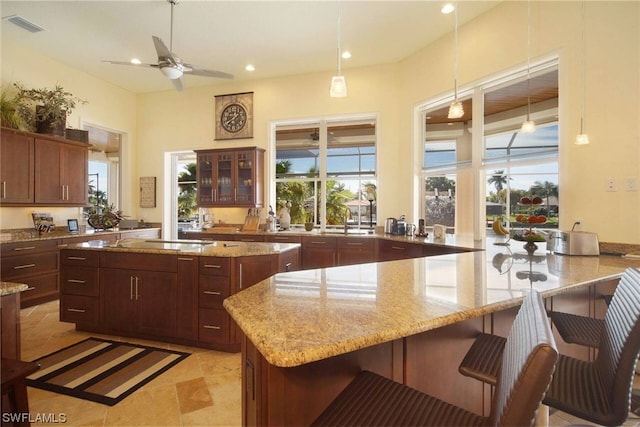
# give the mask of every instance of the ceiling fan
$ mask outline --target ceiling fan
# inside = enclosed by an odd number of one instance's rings
[[[177,56],[172,51],[173,25],[173,7],[178,4],[181,0],[166,0],[171,6],[171,17],[170,38],[169,49],[160,38],[156,36],[152,36],[158,59],[157,63],[153,64],[148,64],[136,63],[125,61],[103,61],[111,64],[141,66],[145,67],[158,68],[164,76],[170,79],[177,91],[183,91],[183,82],[182,78],[184,74],[188,74],[200,76],[220,78],[233,79],[233,75],[219,71],[206,69],[192,64],[185,63]]]

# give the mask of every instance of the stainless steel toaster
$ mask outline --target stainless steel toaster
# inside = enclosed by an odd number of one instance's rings
[[[600,254],[597,234],[589,232],[575,231],[556,231],[550,231],[547,241],[547,250],[557,254],[598,256]]]

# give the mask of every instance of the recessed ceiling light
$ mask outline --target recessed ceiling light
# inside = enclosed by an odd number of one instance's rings
[[[454,5],[450,3],[446,3],[441,9],[441,13],[446,14],[448,14],[454,11],[455,10],[455,6]]]
[[[251,72],[255,71],[255,67],[253,65],[249,64],[245,67],[245,70]]]
[[[341,56],[342,56],[343,59],[348,59],[352,57],[351,53],[348,51],[343,51]]]
[[[134,58],[130,60],[131,63],[136,65],[140,65],[141,63],[140,59]]]

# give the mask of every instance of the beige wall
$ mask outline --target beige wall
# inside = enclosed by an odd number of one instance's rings
[[[450,35],[433,43],[400,63],[345,71],[350,95],[344,99],[332,99],[328,96],[329,72],[250,82],[234,82],[177,92],[172,90],[136,96],[44,58],[27,54],[3,43],[2,60],[2,81],[19,80],[34,86],[52,85],[59,82],[73,93],[90,101],[72,120],[83,120],[130,133],[129,147],[131,159],[128,194],[125,187],[125,213],[151,221],[162,220],[163,202],[160,198],[156,209],[138,209],[138,177],[157,176],[159,194],[166,184],[163,179],[164,152],[245,145],[268,148],[269,122],[276,120],[368,112],[379,114],[379,218],[405,213],[415,222],[418,183],[413,176],[420,163],[411,159],[421,150],[414,138],[413,111],[416,104],[451,91],[453,76],[452,39]],[[582,220],[584,230],[596,231],[602,241],[640,243],[640,192],[625,192],[626,178],[640,176],[640,2],[587,2],[586,115],[586,129],[593,143],[585,147],[574,146],[573,141],[579,129],[580,69],[580,2],[535,2],[531,3],[531,53],[534,60],[553,54],[560,56],[561,175],[560,179],[562,228],[569,228],[576,217]],[[484,15],[460,28],[459,51],[459,85],[463,87],[502,70],[526,64],[526,2],[504,2]],[[254,139],[234,142],[214,142],[214,95],[254,91]],[[25,226],[18,208],[2,208],[2,229]],[[609,177],[616,178],[618,192],[604,192],[604,182]],[[231,210],[226,213],[229,221],[241,222],[245,212]],[[464,209],[471,201],[460,200],[459,209]]]

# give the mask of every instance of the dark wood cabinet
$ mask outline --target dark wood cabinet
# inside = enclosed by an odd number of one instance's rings
[[[419,243],[414,243],[391,240],[380,239],[378,242],[377,261],[386,261],[403,259],[420,257],[424,256],[424,245]]]
[[[197,181],[198,205],[202,207],[262,207],[264,203],[264,150],[256,147],[249,147],[232,150],[197,150]]]
[[[55,140],[35,138],[35,204],[44,204],[85,205],[88,201],[88,182],[87,178],[88,168],[88,149],[86,144],[68,142],[64,140],[59,141]]]
[[[20,242],[14,243],[3,243],[0,247],[2,262],[0,266],[0,276],[2,281],[25,283],[30,287],[21,294],[21,307],[23,308],[57,299],[59,295],[58,276],[59,251],[58,247],[60,240],[56,239],[49,240]]]
[[[375,239],[367,238],[345,237],[337,239],[337,265],[349,265],[373,262],[375,262]]]
[[[32,204],[34,200],[34,138],[30,136],[14,131],[3,128],[0,134],[0,204],[4,205],[15,204]]]
[[[335,266],[337,262],[336,252],[337,246],[337,237],[315,236],[303,236],[301,241],[302,245],[302,269],[306,269],[323,268]]]
[[[176,319],[176,337],[192,340],[198,340],[198,301],[199,295],[198,291],[199,271],[199,257],[193,256],[183,256],[179,255],[177,258],[177,296]]]
[[[99,292],[99,257],[97,252],[82,250],[70,250],[63,253],[60,260],[61,267],[60,288],[60,321],[98,324],[100,317]]]

